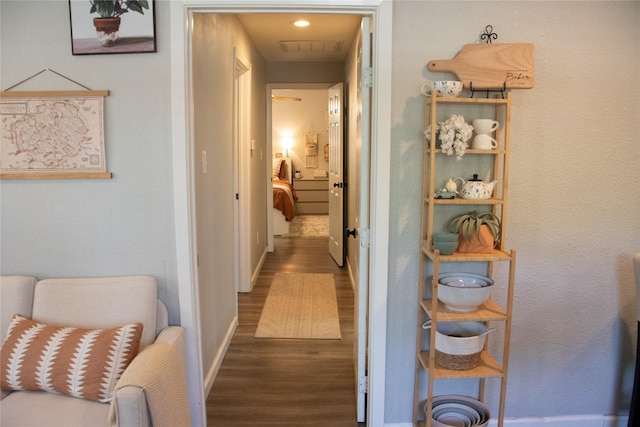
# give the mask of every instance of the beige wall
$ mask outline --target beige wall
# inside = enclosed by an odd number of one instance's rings
[[[292,160],[293,170],[300,170],[303,176],[307,178],[313,178],[315,169],[328,171],[328,163],[324,158],[324,148],[328,143],[327,114],[328,93],[327,89],[277,89],[272,92],[275,96],[294,97],[300,98],[302,101],[272,101],[272,144],[273,153],[279,153],[286,157],[287,153],[283,146],[287,141],[292,145],[287,154]],[[306,153],[305,136],[309,133],[316,134],[318,138],[317,159],[317,167],[306,167]]]
[[[233,105],[234,64],[233,51],[234,46],[238,55],[251,63],[253,107],[252,112],[252,138],[256,139],[256,154],[265,149],[264,120],[264,61],[256,51],[235,15],[219,14],[197,14],[194,19],[193,53],[194,101],[194,148],[196,225],[197,247],[199,261],[198,278],[202,348],[205,375],[211,374],[210,369],[220,363],[223,356],[222,351],[236,320],[235,256],[233,228],[234,216],[231,181],[233,174],[233,110],[228,106]],[[260,161],[258,155],[250,157],[251,175],[251,207],[258,211],[252,218],[252,229],[248,236],[263,236],[257,242],[251,238],[249,243],[256,242],[256,247],[251,249],[253,269],[258,262],[260,254],[265,252],[266,244],[265,202],[266,198],[264,181],[266,160]],[[203,150],[207,152],[208,171],[204,173],[201,158]],[[212,378],[207,377],[204,382],[209,386]]]
[[[267,62],[267,82],[272,84],[283,83],[287,84],[292,83],[337,83],[342,81],[344,72],[344,64],[341,62],[301,62],[297,63],[287,62]]]

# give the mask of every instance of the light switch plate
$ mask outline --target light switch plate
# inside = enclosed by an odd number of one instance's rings
[[[202,152],[202,168],[203,174],[206,174],[207,172],[208,163],[207,160],[207,152],[208,151],[204,150]]]

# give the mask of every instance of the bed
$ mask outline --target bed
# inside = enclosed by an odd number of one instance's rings
[[[293,187],[291,162],[291,158],[277,158],[273,160],[272,177],[273,199],[273,235],[285,235],[289,234],[289,226],[295,215],[295,201],[297,201],[297,196]]]

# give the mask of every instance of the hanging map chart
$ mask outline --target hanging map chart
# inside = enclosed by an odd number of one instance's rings
[[[5,91],[0,94],[0,179],[111,179],[111,173],[107,172],[104,139],[104,97],[108,95],[108,91],[65,91],[13,92]]]

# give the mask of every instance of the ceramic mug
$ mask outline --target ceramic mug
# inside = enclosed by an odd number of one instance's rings
[[[471,122],[477,135],[485,134],[489,134],[496,130],[499,126],[499,122],[492,119],[476,119]]]
[[[424,95],[430,96],[433,90],[437,91],[437,96],[451,96],[455,97],[459,95],[463,87],[462,81],[436,81],[426,80],[428,81],[421,86],[421,90]]]
[[[486,134],[480,134],[475,136],[472,142],[472,148],[475,149],[488,149],[488,150],[497,148],[498,144],[496,140],[490,136]]]

